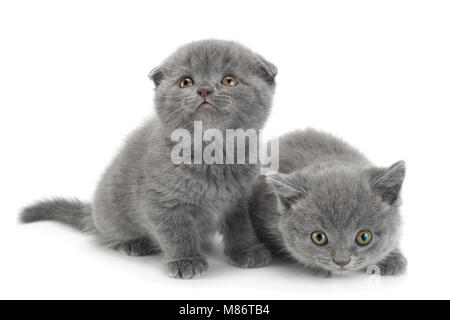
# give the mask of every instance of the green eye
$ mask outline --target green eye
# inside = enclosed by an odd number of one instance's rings
[[[323,232],[317,231],[311,234],[312,241],[317,245],[322,246],[326,244],[327,243],[327,239],[326,235]]]
[[[366,245],[370,243],[372,239],[372,234],[370,231],[364,230],[357,233],[355,240],[360,245]]]

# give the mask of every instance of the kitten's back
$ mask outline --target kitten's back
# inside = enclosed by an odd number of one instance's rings
[[[286,134],[279,138],[279,143],[280,165],[279,172],[284,173],[289,173],[295,170],[300,170],[314,164],[326,162],[339,162],[364,165],[370,164],[364,155],[341,139],[333,136],[330,134],[313,129],[307,129],[305,130],[299,130]]]

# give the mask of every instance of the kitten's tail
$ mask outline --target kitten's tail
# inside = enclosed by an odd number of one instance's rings
[[[84,232],[91,233],[95,233],[95,228],[92,217],[92,208],[90,204],[77,200],[56,199],[52,200],[39,202],[31,206],[27,207],[21,212],[20,219],[24,223],[29,223],[44,220],[58,221],[74,227]]]

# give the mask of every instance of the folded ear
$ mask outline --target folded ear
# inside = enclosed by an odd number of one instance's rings
[[[266,81],[270,84],[275,84],[275,78],[277,74],[278,71],[276,66],[265,59],[265,58],[258,54],[255,54],[257,60],[258,66],[257,73]]]
[[[380,169],[373,169],[371,172],[371,186],[374,191],[379,194],[382,200],[392,205],[396,203],[399,197],[400,192],[405,176],[406,166],[404,161],[399,161],[394,164],[388,168]]]
[[[267,182],[272,188],[275,192],[284,208],[288,209],[296,202],[306,196],[306,188],[300,184],[301,179],[286,174],[278,173],[276,174],[267,176],[266,179]]]
[[[160,66],[157,67],[153,69],[152,69],[148,76],[154,82],[156,87],[158,87],[161,82],[164,78],[165,76],[163,72],[163,68]]]

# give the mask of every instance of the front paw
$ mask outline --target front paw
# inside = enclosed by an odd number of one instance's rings
[[[392,253],[386,258],[381,262],[377,264],[380,270],[380,274],[383,275],[396,275],[401,274],[405,272],[407,267],[407,261],[405,257],[400,253]]]
[[[304,266],[304,270],[308,273],[316,277],[321,278],[329,278],[333,276],[332,272],[324,269],[320,267]]]
[[[266,248],[262,245],[259,245],[245,249],[236,249],[225,252],[229,259],[229,262],[234,265],[243,268],[253,268],[265,266],[271,262],[272,258],[271,252]]]
[[[169,261],[167,264],[170,276],[175,278],[184,279],[190,279],[198,277],[203,275],[207,272],[208,264],[204,257],[194,257],[192,258],[186,258],[178,259],[173,261]]]

